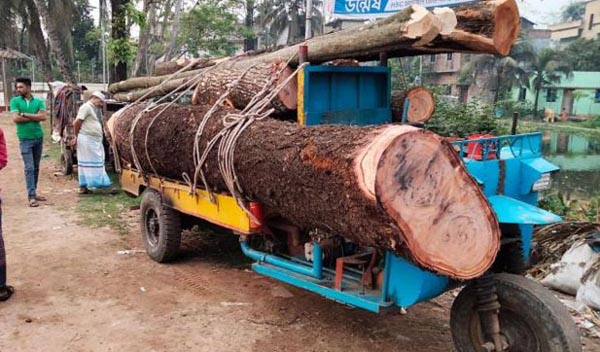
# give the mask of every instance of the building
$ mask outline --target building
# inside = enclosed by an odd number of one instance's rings
[[[580,38],[591,39],[600,38],[600,0],[586,1],[585,12],[581,20],[572,21],[549,26],[549,30],[551,31],[551,40],[560,45],[566,45]]]
[[[488,86],[489,74],[484,73],[480,73],[476,80],[471,82],[465,81],[461,81],[460,72],[463,67],[473,58],[474,54],[449,53],[451,54],[440,54],[424,57],[424,65],[429,72],[425,83],[441,86],[442,90],[445,94],[457,97],[460,101],[465,102],[475,97],[479,99],[489,101],[493,100],[495,91]],[[521,32],[524,37],[528,39],[537,51],[550,46],[551,42],[550,37],[552,33],[548,30],[534,29],[535,23],[521,16]]]
[[[557,83],[553,83],[543,87],[539,94],[538,109],[551,108],[558,116],[564,107],[568,115],[587,116],[591,116],[600,115],[600,72],[587,72],[575,71],[571,77],[566,77]],[[535,100],[535,91],[524,88],[515,88],[513,91],[513,100],[528,101],[533,104]]]

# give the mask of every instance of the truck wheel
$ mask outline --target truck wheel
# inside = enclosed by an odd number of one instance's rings
[[[581,352],[582,348],[578,331],[570,314],[560,301],[549,291],[540,285],[522,276],[502,273],[494,275],[499,302],[501,306],[499,314],[500,330],[508,345],[508,351],[515,352]],[[451,330],[455,347],[458,352],[471,352],[488,351],[483,347],[484,341],[480,326],[478,313],[475,306],[475,290],[472,283],[462,290],[452,305],[450,323]]]
[[[160,194],[153,190],[147,190],[143,195],[140,207],[141,215],[141,220],[142,240],[146,249],[147,254],[154,260],[160,263],[168,262],[175,258],[179,250],[181,239],[181,221],[179,212],[163,204]]]

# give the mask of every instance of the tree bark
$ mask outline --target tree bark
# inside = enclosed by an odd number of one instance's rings
[[[195,70],[206,67],[211,66],[214,64],[210,59],[195,59],[181,58],[175,61],[159,62],[155,63],[153,73],[155,76],[159,76],[170,75],[186,67],[195,61],[195,64],[186,70]]]
[[[391,99],[392,121],[397,122],[402,122],[404,113],[406,99],[408,98],[410,101],[409,107],[407,113],[407,121],[413,123],[425,123],[432,117],[435,111],[435,99],[433,93],[425,87],[415,87],[405,91],[392,91]]]
[[[303,230],[318,229],[321,236],[341,235],[359,244],[394,251],[435,272],[460,279],[477,277],[490,267],[498,250],[500,235],[498,223],[481,190],[461,163],[452,145],[433,133],[410,126],[393,125],[362,127],[335,125],[308,127],[272,119],[253,122],[240,136],[235,148],[234,164],[238,180],[245,199],[260,202],[266,215],[284,218]],[[148,104],[135,104],[114,114],[109,128],[124,167],[132,168],[132,152],[129,140],[132,122],[140,112],[142,116],[133,132],[133,145],[144,172],[153,172],[170,179],[182,179],[182,173],[195,174],[192,152],[197,128],[209,106],[169,106],[162,115],[157,116],[162,107],[143,113]],[[204,169],[207,182],[216,193],[226,191],[218,166],[217,148],[209,153]],[[223,128],[223,117],[234,110],[221,110],[210,118],[199,141],[202,147]]]
[[[227,90],[230,83],[235,82],[226,100],[234,107],[238,109],[243,110],[257,94],[267,86],[275,87],[294,72],[288,67],[282,68],[283,63],[271,63],[273,64],[259,65],[248,70],[234,69],[221,70],[217,69],[213,70],[208,70],[202,75],[200,80],[197,85],[192,98],[192,104],[197,105],[201,105],[214,104]],[[278,111],[295,110],[297,107],[297,80],[291,80],[286,86],[271,103],[271,107]]]
[[[39,13],[33,0],[26,0],[25,4],[29,15],[30,27],[30,41],[33,47],[33,50],[40,63],[41,71],[45,81],[48,83],[53,81],[53,77],[51,63],[49,54],[49,50],[46,44],[41,26]]]
[[[141,28],[136,56],[132,73],[133,77],[144,75],[150,72],[145,69],[148,67],[147,62],[148,52],[150,39],[153,28],[156,21],[156,5],[154,4],[154,0],[143,0],[143,12],[147,14],[147,20],[145,26]]]
[[[176,0],[175,6],[174,19],[172,29],[170,35],[171,35],[164,57],[164,61],[170,61],[174,55],[176,50],[177,37],[178,37],[181,19],[181,14],[182,10],[183,0]]]
[[[112,13],[111,16],[111,36],[114,41],[124,40],[128,39],[126,19],[126,11],[125,6],[128,0],[110,0]],[[113,65],[111,79],[117,82],[122,81],[127,79],[127,62],[122,58],[117,58],[117,63]]]
[[[75,85],[77,82],[73,73],[68,56],[68,53],[63,52],[62,45],[62,40],[59,36],[56,21],[59,20],[50,16],[49,12],[44,0],[34,0],[36,6],[39,13],[44,20],[45,28],[49,38],[51,48],[55,55],[58,67],[65,81]]]

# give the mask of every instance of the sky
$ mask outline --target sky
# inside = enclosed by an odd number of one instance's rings
[[[560,22],[560,15],[561,11],[565,6],[574,1],[572,0],[516,0],[521,14],[523,16],[535,23],[539,28],[543,28],[548,25]]]

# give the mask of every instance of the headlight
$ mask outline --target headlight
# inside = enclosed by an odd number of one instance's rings
[[[550,189],[551,187],[551,173],[545,173],[543,174],[542,174],[540,179],[535,182],[532,187],[532,192],[538,192],[544,190]]]

